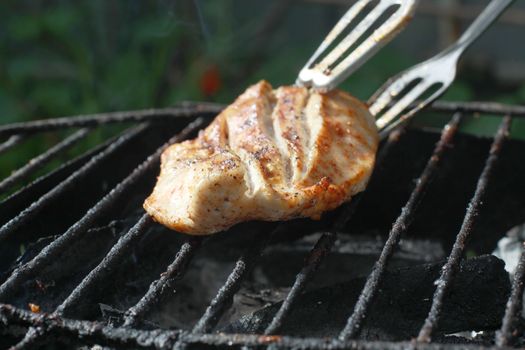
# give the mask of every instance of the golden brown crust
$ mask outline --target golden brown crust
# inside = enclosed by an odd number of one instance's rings
[[[155,220],[176,231],[193,234],[209,234],[226,229],[239,222],[253,219],[274,221],[302,217],[319,218],[322,213],[335,208],[364,189],[373,168],[378,142],[378,135],[373,118],[364,104],[348,94],[338,90],[325,93],[314,92],[302,87],[286,86],[273,90],[269,83],[262,81],[249,88],[229,106],[195,139],[172,145],[162,153],[160,174],[152,194],[144,201],[144,207]]]

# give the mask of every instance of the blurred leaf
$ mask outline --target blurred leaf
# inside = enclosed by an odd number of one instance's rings
[[[521,101],[520,103],[524,104],[525,102],[525,83],[521,86],[522,87],[518,89],[517,94],[518,98],[522,100]]]
[[[28,97],[32,103],[43,107],[41,111],[38,111],[49,115],[60,116],[69,114],[71,110],[70,107],[74,102],[74,98],[72,89],[67,83],[53,82],[49,82],[45,85],[37,85],[33,87]]]
[[[513,121],[511,128],[511,136],[514,138],[520,139],[525,141],[525,120],[522,118],[514,118]]]
[[[153,17],[147,18],[140,21],[139,22],[136,27],[132,39],[135,45],[153,44],[162,43],[163,41],[172,39],[174,36],[179,34],[180,32],[177,27],[165,19],[161,19]]]
[[[493,137],[502,119],[498,117],[488,116],[473,116],[465,119],[461,124],[460,129],[462,132],[475,134],[480,136]]]
[[[318,33],[326,31],[334,16],[321,5],[293,5],[279,24],[264,33],[264,47],[258,45],[260,38],[256,36],[271,6],[271,2],[242,2],[237,0],[174,2],[165,1],[138,2],[90,0],[41,2],[7,0],[0,3],[0,118],[11,121],[121,109],[156,107],[173,104],[183,100],[213,99],[218,102],[229,103],[250,84],[262,79],[268,80],[275,86],[293,84],[298,73],[320,40]],[[362,99],[366,99],[390,77],[418,62],[404,51],[389,44],[345,81],[340,88]],[[480,86],[481,75],[474,69],[465,69],[443,98],[451,100],[488,99],[517,104],[525,102],[525,86],[510,92],[501,92],[491,85]],[[199,87],[199,82],[210,66],[217,66],[221,81],[219,90],[211,96],[205,96]],[[489,126],[477,120],[468,120],[466,128],[469,132],[485,132]],[[443,120],[423,118],[417,121],[422,125],[436,125]],[[316,17],[305,27],[297,28],[297,21],[304,23],[305,13]],[[522,126],[516,121],[515,131],[525,136]]]
[[[28,15],[18,15],[10,16],[7,20],[7,25],[8,35],[15,41],[27,41],[36,39],[39,35],[41,31],[41,22],[39,18],[30,14]]]
[[[341,86],[342,89],[347,91],[361,99],[366,100],[392,76],[404,70],[407,66],[411,64],[411,59],[401,52],[398,52],[387,46],[367,62],[347,79]]]
[[[16,100],[0,87],[0,123],[4,124],[5,123],[16,122],[20,120],[19,114],[19,110],[16,105]]]
[[[42,61],[38,58],[34,56],[19,56],[7,62],[7,72],[9,79],[16,83],[20,83],[28,79],[35,77],[39,72]]]
[[[472,90],[468,85],[463,82],[459,80],[453,83],[446,92],[440,99],[444,100],[461,101],[468,101],[474,99],[474,94]]]
[[[68,37],[72,35],[71,30],[74,25],[78,23],[79,17],[74,7],[54,7],[47,11],[42,14],[41,18],[43,27],[54,35],[61,37]]]
[[[269,81],[273,86],[285,85],[289,85],[295,82],[298,73],[304,63],[304,59],[307,55],[308,48],[289,48],[280,52],[279,55],[270,56],[265,61],[261,63],[260,67],[247,82],[252,84],[259,80],[264,79]]]
[[[117,108],[138,108],[147,107],[152,95],[152,91],[154,84],[154,77],[150,74],[140,56],[133,53],[126,53],[116,59],[105,72],[106,73],[97,83],[110,109]]]

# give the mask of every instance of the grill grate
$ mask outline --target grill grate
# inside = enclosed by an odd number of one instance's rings
[[[437,282],[437,288],[433,297],[431,309],[425,322],[418,336],[418,341],[429,342],[431,337],[432,332],[438,321],[446,291],[450,288],[450,285],[459,266],[467,240],[472,231],[475,220],[479,213],[487,186],[494,167],[498,159],[504,140],[508,137],[511,121],[510,116],[506,116],[502,121],[490,150],[490,155],[478,181],[474,195],[469,204],[461,227],[446,263],[442,270],[442,274]]]
[[[0,154],[5,153],[5,152],[21,143],[24,139],[24,135],[16,134],[18,135],[13,135],[7,140],[0,144]]]
[[[311,348],[399,349],[416,346],[422,349],[440,349],[442,345],[430,343],[433,331],[438,323],[442,307],[462,258],[466,241],[474,225],[493,171],[501,154],[503,145],[508,136],[513,117],[525,117],[525,107],[473,102],[467,103],[437,102],[431,107],[434,111],[454,114],[442,131],[441,136],[400,214],[393,224],[385,244],[360,294],[354,309],[337,339],[301,338],[275,335],[281,328],[298,298],[302,294],[336,241],[338,233],[349,221],[364,194],[358,196],[342,210],[329,231],[322,234],[308,254],[302,267],[279,309],[262,335],[211,333],[231,304],[245,277],[257,263],[262,252],[286,223],[261,225],[253,242],[238,259],[225,282],[191,331],[157,329],[150,331],[137,328],[152,308],[161,304],[178,279],[182,277],[197,250],[211,238],[189,237],[160,278],[154,281],[142,298],[125,312],[123,326],[111,327],[95,321],[74,320],[76,306],[104,283],[152,224],[152,220],[145,214],[117,242],[98,265],[89,272],[52,314],[35,314],[7,304],[10,298],[29,279],[35,276],[80,238],[96,220],[119,202],[133,185],[158,166],[160,155],[168,144],[182,141],[204,126],[211,116],[218,112],[222,106],[210,104],[185,104],[180,107],[158,110],[123,112],[14,124],[0,127],[0,136],[7,139],[0,147],[0,153],[14,147],[33,133],[71,128],[81,129],[34,159],[0,183],[1,191],[38,170],[49,160],[85,137],[97,126],[113,123],[141,123],[108,142],[99,151],[89,155],[88,160],[68,177],[0,227],[0,245],[10,239],[18,228],[31,220],[45,207],[62,193],[68,191],[94,167],[126,145],[140,137],[153,123],[177,120],[190,123],[137,167],[60,236],[46,246],[31,260],[15,269],[0,286],[0,320],[6,328],[13,324],[28,328],[26,335],[14,348],[34,346],[48,336],[72,338],[91,344],[97,343],[116,348],[126,347],[157,348],[162,349],[207,346]],[[386,268],[402,236],[410,225],[432,179],[439,172],[440,164],[450,151],[464,114],[485,113],[501,116],[502,121],[494,138],[489,154],[464,218],[463,223],[441,274],[432,302],[431,308],[415,342],[390,342],[356,341],[371,304],[381,285]],[[514,330],[520,313],[525,277],[525,255],[522,255],[512,286],[501,328],[496,337],[496,344],[500,349],[512,344],[515,334]],[[377,169],[393,147],[403,137],[404,129],[392,133],[380,150]],[[447,345],[449,349],[479,349],[474,345]],[[49,175],[45,175],[26,187],[30,189]],[[71,166],[68,162],[61,167]]]
[[[179,279],[183,273],[185,268],[200,245],[202,240],[199,236],[191,239],[182,245],[173,262],[168,267],[166,271],[162,274],[161,278],[153,282],[147,292],[136,305],[132,307],[126,312],[125,317],[124,326],[134,326],[155,304],[160,303],[162,296],[168,292],[173,286],[178,277]]]
[[[283,336],[273,336],[238,334],[226,334],[222,333],[201,335],[179,330],[155,330],[151,331],[134,329],[118,328],[103,325],[96,322],[72,320],[44,315],[38,315],[6,305],[0,305],[0,312],[3,318],[7,321],[27,326],[36,326],[53,333],[66,337],[82,337],[86,342],[103,344],[112,347],[139,347],[147,349],[173,349],[177,343],[182,343],[192,346],[197,349],[212,346],[222,347],[227,346],[237,348],[244,346],[253,347],[274,345],[278,348],[309,349],[353,349],[357,350],[374,349],[397,350],[414,348],[414,343],[409,342],[351,341],[332,340],[319,338],[298,338]],[[476,345],[454,344],[447,344],[446,349],[455,350],[485,350],[488,348]],[[417,349],[430,350],[441,350],[445,348],[442,344],[424,344],[417,344]],[[509,349],[507,346],[498,349]]]
[[[15,171],[9,176],[0,182],[0,193],[7,190],[18,182],[29,176],[44,166],[55,157],[65,151],[74,146],[78,142],[88,135],[90,130],[86,128],[83,128],[78,131],[40,155],[32,159],[25,165]],[[12,137],[18,136],[16,135]]]
[[[415,213],[417,206],[421,199],[429,182],[436,171],[440,160],[447,146],[452,140],[457,131],[462,114],[458,112],[443,130],[441,138],[437,144],[435,149],[420,177],[416,182],[416,185],[410,196],[408,201],[401,211],[401,215],[397,218],[394,224],[379,258],[373,270],[369,276],[356,304],[354,312],[348,320],[347,324],[339,336],[342,341],[356,336],[359,330],[359,326],[364,320],[366,311],[379,287],[383,275],[389,260],[399,242],[401,235],[409,225]]]

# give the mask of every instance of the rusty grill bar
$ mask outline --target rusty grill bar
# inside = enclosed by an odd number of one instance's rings
[[[35,314],[8,305],[9,298],[28,279],[35,275],[84,234],[97,217],[105,213],[110,205],[115,204],[148,171],[158,164],[160,155],[168,144],[182,141],[204,126],[211,116],[220,111],[221,106],[210,104],[186,104],[170,109],[123,112],[14,124],[0,127],[0,136],[7,139],[0,147],[0,153],[15,146],[31,133],[72,128],[83,128],[38,157],[37,166],[76,143],[97,126],[113,123],[143,123],[139,126],[129,129],[110,141],[106,148],[95,154],[80,168],[0,228],[0,245],[8,239],[17,228],[32,218],[55,197],[67,190],[92,167],[127,143],[140,136],[152,123],[169,120],[186,120],[191,122],[166,144],[158,149],[101,199],[79,220],[28,262],[16,268],[0,286],[0,325],[20,325],[28,328],[26,335],[14,348],[36,345],[47,335],[61,336],[112,347],[133,347],[167,349],[199,345],[245,347],[273,346],[286,348],[357,349],[400,349],[410,347],[425,349],[441,349],[440,344],[431,343],[432,332],[439,320],[441,309],[463,256],[464,245],[474,224],[493,170],[496,166],[509,132],[513,117],[525,117],[525,107],[473,102],[466,103],[437,102],[431,107],[435,111],[453,114],[452,119],[442,130],[442,134],[400,214],[393,224],[380,255],[368,277],[345,327],[336,339],[300,338],[273,335],[280,330],[294,304],[331,250],[337,238],[337,234],[350,220],[364,193],[353,200],[335,220],[331,230],[322,234],[306,257],[304,264],[282,304],[262,335],[211,333],[237,293],[244,278],[257,263],[259,257],[274,235],[284,224],[263,225],[252,244],[239,258],[230,274],[191,332],[179,330],[173,331],[159,329],[148,331],[136,328],[152,308],[161,304],[167,293],[184,273],[195,252],[211,238],[190,237],[183,243],[170,264],[157,280],[153,281],[142,298],[125,312],[123,327],[111,327],[95,321],[75,320],[75,304],[84,299],[105,280],[153,222],[145,213],[128,232],[120,238],[98,265],[91,270],[52,314]],[[440,277],[432,302],[432,306],[416,340],[409,342],[377,342],[352,340],[358,335],[372,301],[381,286],[384,273],[402,235],[410,225],[432,179],[439,170],[439,165],[449,153],[463,116],[472,113],[487,113],[503,117],[472,198],[467,208],[463,223]],[[516,321],[520,312],[525,278],[525,253],[521,258],[512,286],[501,328],[496,337],[497,348],[502,349],[512,343]],[[403,136],[403,129],[392,133],[378,155],[378,167],[391,149]],[[11,175],[17,180],[35,170],[28,164]],[[477,349],[482,347],[462,344],[456,345],[446,344],[449,349]],[[8,183],[16,181],[9,177],[0,184]]]
[[[363,350],[370,349],[400,350],[414,347],[414,343],[409,342],[351,341],[332,340],[321,338],[298,338],[283,336],[273,336],[238,334],[193,334],[189,332],[177,330],[154,330],[150,331],[106,326],[98,322],[64,319],[47,315],[39,315],[7,305],[0,304],[0,320],[24,326],[37,326],[65,337],[82,338],[91,343],[104,344],[111,347],[139,347],[149,349],[173,349],[178,342],[199,347],[214,346],[227,346],[238,348],[245,346],[275,346],[281,348],[308,349],[324,349],[328,350],[347,349]],[[456,350],[486,350],[486,347],[462,344],[447,344],[447,349]],[[417,349],[430,350],[443,350],[443,344],[425,344],[417,344]],[[506,346],[497,349],[511,349]]]
[[[349,318],[347,324],[340,334],[338,339],[345,340],[357,336],[359,328],[365,317],[367,308],[368,308],[378,289],[383,275],[389,260],[398,244],[402,234],[408,227],[415,213],[416,209],[424,194],[426,188],[436,170],[439,163],[449,143],[451,143],[459,125],[462,116],[461,112],[457,112],[450,122],[444,128],[440,139],[436,146],[434,151],[421,175],[416,182],[416,186],[412,192],[406,205],[401,209],[401,213],[393,225],[391,231],[378,260],[369,276],[356,304],[353,314]]]
[[[202,243],[202,238],[198,237],[189,240],[182,245],[179,251],[176,255],[173,261],[159,279],[152,282],[147,292],[136,305],[127,310],[125,317],[124,326],[129,327],[134,326],[155,304],[160,303],[163,296],[168,290],[174,286],[176,279],[181,277],[184,272],[187,265],[195,252]]]
[[[7,140],[0,144],[0,154],[5,153],[5,152],[21,143],[24,139],[25,138],[23,134],[15,134],[10,137]]]
[[[510,128],[511,120],[511,116],[505,116],[502,121],[490,150],[490,155],[487,160],[484,168],[479,178],[474,195],[469,204],[461,227],[448,259],[445,265],[442,269],[442,273],[437,282],[437,287],[432,302],[431,309],[419,334],[417,340],[423,342],[429,342],[431,339],[432,332],[439,320],[439,315],[441,311],[445,295],[450,285],[459,266],[467,240],[472,231],[476,218],[483,203],[482,201],[491,175],[498,159],[503,143],[508,136]]]
[[[205,312],[194,327],[191,333],[198,334],[207,333],[212,331],[231,302],[236,292],[239,290],[241,282],[246,275],[254,266],[259,256],[271,237],[275,234],[275,230],[269,234],[261,230],[256,237],[257,239],[237,261],[234,268],[223,285],[219,290],[209,305]]]
[[[0,228],[0,243],[6,239],[17,228],[25,222],[31,219],[50,201],[64,191],[70,190],[77,180],[83,177],[89,169],[106,157],[111,154],[131,140],[140,135],[145,128],[145,126],[140,126],[132,130],[126,132],[107,148],[107,149],[95,156],[81,168],[74,173],[58,186],[40,198],[19,214],[1,227]],[[0,286],[0,299],[2,296],[3,290]]]
[[[61,142],[57,144],[38,156],[30,160],[23,166],[15,171],[9,176],[0,182],[0,193],[5,191],[17,183],[41,168],[58,155],[72,147],[78,142],[87,136],[90,130],[86,128],[83,128],[71,135]],[[12,136],[16,137],[17,135]]]

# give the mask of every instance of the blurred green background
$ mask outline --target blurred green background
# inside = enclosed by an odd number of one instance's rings
[[[353,1],[247,0],[132,1],[117,0],[113,1],[91,0],[63,1],[8,0],[0,2],[0,123],[5,123],[100,112],[171,106],[183,100],[203,100],[228,103],[248,85],[264,78],[277,85],[293,83],[299,70],[326,34]],[[525,69],[523,41],[525,30],[523,2],[516,2],[510,14],[505,15],[468,53],[462,61],[457,80],[443,99],[454,100],[484,100],[521,104],[525,101]],[[390,76],[438,52],[458,36],[488,1],[423,0],[414,20],[401,35],[343,84],[342,88],[363,99],[367,98]],[[32,155],[56,142],[58,136],[49,135],[29,143],[20,152],[3,156],[1,175],[22,164]],[[491,134],[498,120],[483,117],[466,121],[464,127],[470,132]],[[421,125],[438,125],[448,118],[427,115],[416,120]],[[514,122],[512,136],[525,138],[524,123]]]

